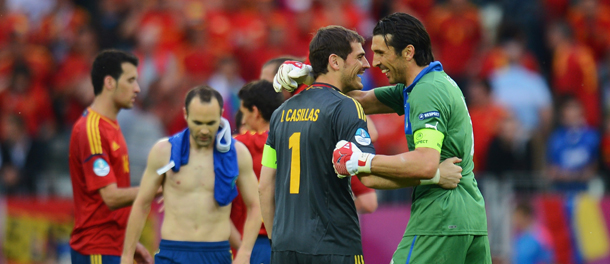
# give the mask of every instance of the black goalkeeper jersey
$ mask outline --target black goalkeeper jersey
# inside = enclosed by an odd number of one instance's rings
[[[355,100],[343,94],[336,88],[327,84],[315,83],[310,87],[288,100],[275,111],[271,119],[267,145],[276,150],[277,170],[275,185],[275,214],[272,237],[274,251],[294,251],[307,254],[319,255],[323,254],[362,255],[361,237],[357,213],[350,184],[350,177],[338,178],[332,166],[332,154],[337,142],[345,139],[356,144],[364,152],[375,153],[367,128],[366,117],[360,104]]]

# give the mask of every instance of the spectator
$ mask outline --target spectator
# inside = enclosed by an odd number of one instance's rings
[[[229,56],[221,59],[218,63],[216,72],[211,77],[207,83],[221,94],[225,101],[223,117],[231,122],[231,127],[235,127],[234,120],[235,113],[239,110],[240,101],[237,94],[245,82],[238,74],[239,72],[239,65],[234,57]]]
[[[532,136],[535,132],[539,132],[543,133],[549,130],[552,113],[551,96],[546,82],[540,74],[531,71],[519,64],[524,52],[524,42],[519,39],[512,39],[503,43],[503,48],[508,56],[509,63],[506,67],[499,69],[492,74],[491,83],[494,100],[508,109],[514,112],[516,117],[524,130],[527,136]]]
[[[30,195],[36,193],[36,184],[41,177],[41,173],[45,170],[46,153],[45,144],[29,137],[27,132],[25,120],[20,115],[11,115],[3,119],[2,132],[1,151],[0,158],[2,158],[0,170],[0,192],[9,195]]]
[[[474,157],[475,169],[476,172],[485,171],[486,167],[486,163],[487,151],[491,141],[497,134],[499,130],[501,122],[506,114],[506,110],[492,100],[491,93],[491,88],[489,82],[485,80],[473,80],[469,82],[468,91],[469,98],[468,103],[469,111],[473,126],[475,153]]]
[[[55,119],[47,90],[37,83],[32,80],[32,72],[29,66],[24,62],[17,62],[14,67],[10,79],[9,89],[0,93],[0,118],[3,119],[10,115],[17,114],[21,115],[25,123],[27,134],[31,137],[36,137],[41,136],[48,139],[54,135]]]
[[[97,39],[92,29],[85,27],[78,31],[74,44],[65,59],[58,66],[57,72],[54,77],[53,86],[54,100],[57,107],[58,116],[61,117],[62,125],[70,128],[82,114],[86,107],[93,101],[94,95],[90,87],[91,83],[90,76],[91,64],[97,52]]]
[[[593,51],[593,55],[596,61],[599,61],[604,58],[610,47],[610,7],[599,3],[599,0],[576,0],[574,5],[568,10],[567,18],[575,34],[574,36],[577,41],[587,46]]]
[[[529,173],[532,169],[532,146],[531,141],[524,136],[518,120],[509,110],[499,124],[499,132],[497,136],[492,139],[487,152],[487,157],[486,170],[491,173],[497,176],[502,177],[511,172],[524,172]]]
[[[138,30],[137,37],[138,43],[137,48],[134,52],[140,62],[138,69],[141,92],[139,98],[146,98],[150,89],[152,83],[159,80],[160,92],[164,94],[168,93],[175,87],[179,80],[178,63],[176,56],[171,50],[161,48],[161,40],[165,38],[162,27],[154,23],[148,23]]]
[[[442,64],[445,71],[457,82],[460,87],[466,87],[465,82],[470,62],[479,47],[481,40],[481,27],[477,7],[466,0],[450,0],[445,4],[434,8],[427,20],[426,26],[430,34],[431,42],[436,44],[433,48],[437,58]]]
[[[534,209],[528,204],[522,203],[517,206],[513,214],[513,227],[515,230],[515,234],[513,240],[513,250],[512,263],[519,264],[553,264],[553,250],[550,244],[550,235],[547,229],[535,223]]]
[[[553,24],[548,32],[548,43],[553,52],[552,82],[554,94],[558,96],[570,95],[577,98],[584,108],[587,123],[591,126],[596,127],[600,126],[601,117],[600,104],[596,65],[591,51],[588,47],[574,42],[572,30],[566,24],[560,23]]]
[[[504,43],[514,40],[518,40],[523,43],[525,37],[522,32],[515,24],[505,23],[500,26],[498,30],[497,42],[498,44],[488,51],[483,54],[481,61],[481,67],[478,73],[479,78],[488,79],[494,71],[509,66],[509,55],[503,47]],[[533,72],[540,72],[539,66],[535,56],[528,50],[524,50],[522,56],[516,59],[518,64]]]
[[[602,138],[600,146],[600,150],[601,158],[600,157],[601,168],[604,173],[603,173],[605,185],[607,191],[610,190],[610,116],[608,116],[605,121]]]
[[[606,59],[599,65],[598,72],[600,89],[602,94],[602,103],[603,107],[602,110],[604,115],[607,116],[610,114],[610,52],[606,55]]]
[[[548,170],[547,175],[556,190],[566,192],[576,192],[586,190],[588,181],[594,177],[597,172],[597,165],[599,146],[600,141],[598,132],[586,124],[583,108],[580,102],[572,97],[566,97],[563,101],[560,108],[560,120],[561,124],[552,134],[548,142]]]

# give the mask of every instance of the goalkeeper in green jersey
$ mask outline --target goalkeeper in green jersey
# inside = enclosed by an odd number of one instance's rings
[[[393,85],[374,89],[370,91],[353,91],[347,94],[360,102],[366,114],[395,113],[405,116],[404,128],[410,151],[392,156],[363,153],[353,142],[339,141],[333,155],[333,164],[338,174],[363,176],[371,174],[385,178],[390,182],[401,178],[404,187],[415,186],[410,218],[404,236],[393,256],[392,263],[416,264],[421,263],[491,263],[484,202],[473,173],[473,158],[474,152],[472,126],[463,94],[457,85],[444,71],[440,62],[434,61],[429,36],[421,22],[412,16],[402,13],[395,13],[380,20],[374,29],[371,49],[374,53],[373,66],[379,67]],[[462,178],[456,189],[448,190],[435,185],[439,180],[438,163],[453,156],[461,157]],[[280,71],[277,80],[298,80],[300,74]],[[275,82],[276,90],[280,85],[291,90],[291,83]],[[368,186],[367,177],[361,177],[363,183]]]

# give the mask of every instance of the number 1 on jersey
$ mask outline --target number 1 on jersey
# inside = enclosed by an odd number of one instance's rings
[[[300,186],[300,140],[301,132],[295,132],[290,136],[289,141],[289,147],[292,151],[291,159],[290,182],[290,194],[298,194]]]

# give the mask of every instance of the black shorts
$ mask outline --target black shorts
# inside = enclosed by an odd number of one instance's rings
[[[273,251],[271,257],[271,264],[336,264],[364,264],[364,259],[362,255],[317,255],[305,254],[292,251]]]

